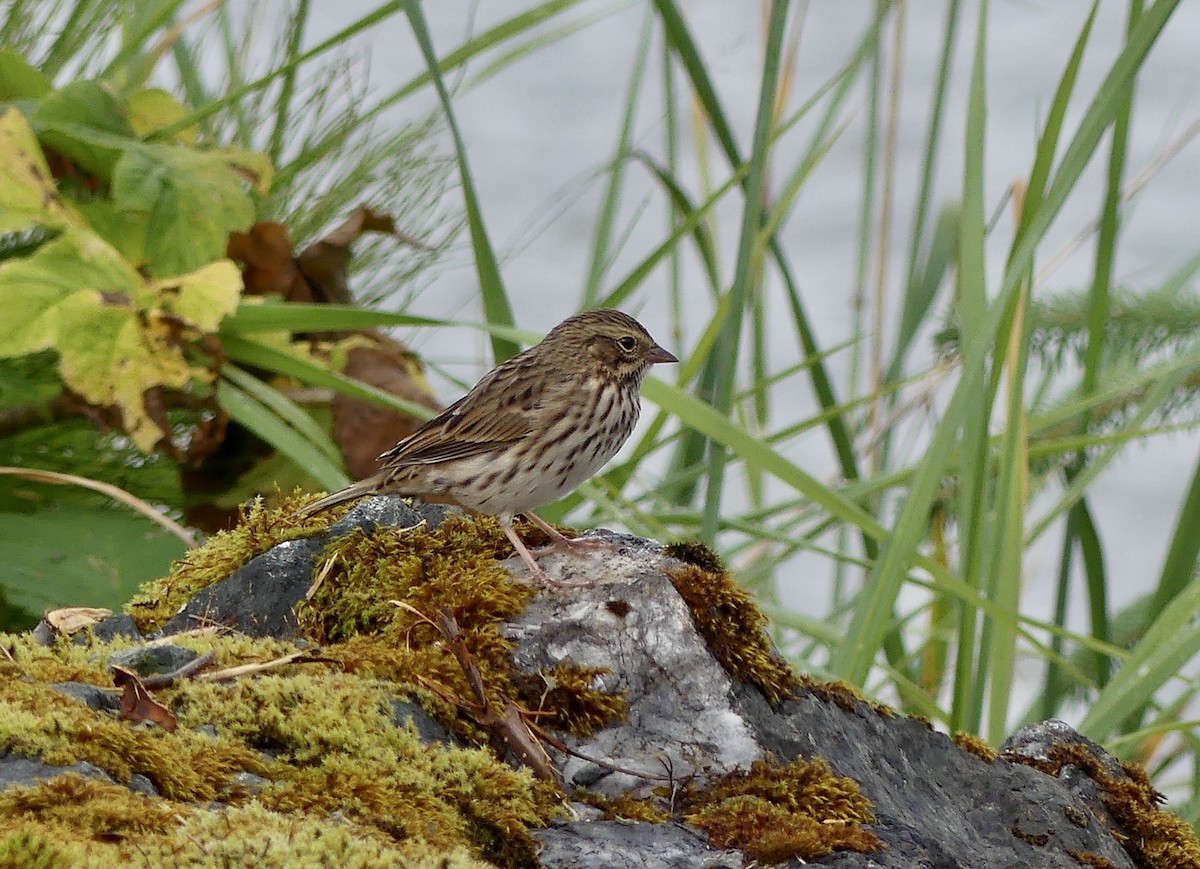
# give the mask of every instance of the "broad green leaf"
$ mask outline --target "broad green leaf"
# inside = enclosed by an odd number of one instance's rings
[[[145,244],[148,236],[149,216],[146,212],[133,212],[122,209],[109,199],[95,199],[75,205],[78,211],[89,226],[102,238],[111,245],[135,268],[141,268],[146,264]]]
[[[0,101],[7,101],[40,97],[53,89],[53,85],[51,79],[28,64],[22,56],[10,49],[2,49],[0,53]]]
[[[45,609],[71,605],[104,606],[117,611],[141,583],[165,574],[172,560],[183,556],[185,548],[181,541],[144,518],[123,509],[60,505],[30,514],[0,513],[0,551],[6,553],[0,579],[10,601],[38,614]]]
[[[129,305],[108,303],[99,291],[84,291],[73,294],[60,308],[60,337],[57,345],[60,355],[60,369],[64,382],[90,403],[100,406],[117,405],[121,410],[124,430],[141,450],[149,452],[165,433],[147,412],[143,393],[154,387],[184,388],[195,373],[172,340],[172,327],[159,312],[144,313]]]
[[[43,246],[33,256],[0,262],[0,297],[3,301],[4,315],[0,320],[0,358],[18,356],[55,346],[62,330],[61,319],[64,307],[74,304],[71,300],[77,293],[90,291],[98,297],[101,292],[133,295],[140,283],[140,277],[112,248],[86,230],[72,229],[59,238]],[[88,335],[77,335],[76,340],[85,341]]]
[[[28,227],[36,223],[57,226],[79,221],[77,217],[56,192],[50,171],[32,129],[21,112],[14,108],[0,108],[0,232]]]
[[[173,123],[187,115],[187,109],[173,96],[167,91],[160,88],[146,88],[133,92],[128,99],[129,120],[136,134],[141,137],[155,130]],[[172,134],[171,141],[183,144],[195,144],[198,129],[194,124]]]
[[[254,206],[240,176],[228,166],[220,154],[198,152],[165,144],[150,144],[128,149],[116,165],[112,186],[113,197],[119,208],[147,214],[149,226],[144,248],[151,275],[162,277],[189,272],[223,257],[229,232],[246,229],[255,220]]]
[[[203,331],[215,331],[224,316],[236,309],[241,285],[238,269],[228,260],[211,263],[192,273],[148,285],[111,246],[87,230],[72,228],[28,257],[0,262],[0,298],[5,298],[6,316],[0,320],[0,358],[26,355],[44,349],[56,350],[62,382],[93,405],[119,407],[125,431],[139,448],[148,452],[165,433],[147,410],[144,394],[155,387],[182,389],[194,380],[211,380],[211,371],[189,362],[180,341],[179,320]]]
[[[119,103],[106,87],[95,81],[76,81],[47,96],[40,102],[31,119],[43,143],[103,180],[111,178],[121,153],[120,149],[108,144],[101,144],[87,132],[94,131],[106,137],[136,141],[135,132]],[[79,135],[66,131],[60,124],[82,129]]]

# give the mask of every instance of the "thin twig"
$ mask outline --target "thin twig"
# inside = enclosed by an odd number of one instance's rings
[[[193,660],[170,672],[150,675],[142,678],[141,682],[143,686],[149,689],[166,687],[177,681],[191,677],[215,660],[216,653],[210,650]]]
[[[181,540],[190,549],[196,549],[200,545],[192,533],[157,510],[149,503],[124,490],[110,484],[75,475],[39,469],[2,466],[0,470],[0,475],[8,475],[39,482],[61,485],[74,485],[102,493],[130,507],[158,524]]]
[[[246,675],[252,675],[281,668],[290,664],[303,663],[332,663],[332,659],[319,657],[319,649],[298,651],[266,662],[255,662],[201,674],[196,677],[197,681],[228,681]]]

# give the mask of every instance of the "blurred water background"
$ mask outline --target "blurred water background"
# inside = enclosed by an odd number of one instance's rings
[[[573,35],[548,43],[482,83],[470,84],[481,62],[452,77],[455,107],[488,227],[520,327],[541,333],[578,308],[590,261],[592,237],[643,27],[656,26],[647,3],[586,3],[596,20]],[[1134,290],[1159,283],[1200,250],[1200,153],[1189,129],[1200,117],[1200,3],[1183,4],[1156,45],[1139,79],[1126,177],[1152,173],[1127,210],[1117,265],[1117,282]],[[1001,0],[992,4],[989,38],[986,208],[998,210],[990,273],[999,275],[1013,222],[1003,200],[1010,185],[1030,172],[1035,140],[1089,3],[1077,0],[1048,3]],[[807,183],[782,232],[786,250],[823,347],[869,337],[853,334],[855,304],[875,291],[857,281],[866,89],[860,81],[847,127]],[[1102,531],[1116,608],[1151,587],[1196,455],[1197,437],[1176,433],[1133,448],[1091,487],[1091,504]],[[932,0],[910,0],[905,6],[903,74],[895,139],[897,161],[885,300],[898,304],[946,4]],[[760,4],[742,0],[692,0],[683,6],[744,150],[749,149],[761,62],[763,18]],[[794,5],[804,16],[790,98],[794,109],[843,63],[874,12],[873,3],[816,0]],[[1038,292],[1083,289],[1090,281],[1094,238],[1089,230],[1103,194],[1103,158],[1097,158],[1053,228],[1039,258]],[[439,266],[397,296],[412,313],[476,321],[480,315],[470,247],[463,239]],[[958,199],[975,12],[968,3],[954,69],[936,193],[938,204]],[[611,273],[618,276],[665,237],[668,220],[662,196],[645,174],[630,171],[620,210],[630,230]],[[490,0],[476,4],[445,0],[424,4],[439,55],[530,5],[514,0]],[[424,70],[406,19],[398,15],[374,30],[366,42],[372,87],[386,90]],[[403,334],[416,349],[457,378],[470,383],[487,368],[487,347],[476,331],[439,329]],[[1103,2],[1083,66],[1078,92],[1090,95],[1123,43],[1127,5]],[[824,558],[800,555],[778,581],[783,603],[820,614],[830,568]],[[628,306],[667,345],[684,352],[710,313],[711,299],[698,290],[694,331],[666,335],[666,290],[644,292]],[[1048,614],[1060,537],[1046,534],[1029,554],[1026,612]],[[307,39],[314,44],[375,7],[365,0],[315,4]],[[832,479],[836,468],[824,432],[815,430],[788,445],[789,457],[820,478]],[[641,101],[633,146],[660,155],[666,130],[658,96]],[[816,404],[792,379],[791,394],[775,397],[773,427],[809,417]],[[799,351],[787,318],[779,317],[770,363],[778,370],[796,363]],[[418,119],[435,107],[428,92],[389,111],[380,132]],[[737,219],[717,210],[722,269],[731,274]],[[831,356],[829,367],[846,396],[847,352]],[[698,179],[697,153],[687,148],[682,177]],[[434,383],[444,401],[457,397],[458,386],[441,379]],[[812,133],[806,120],[787,134],[798,146]],[[932,359],[928,340],[912,363],[914,370]],[[918,456],[922,437],[916,432],[902,447]],[[765,304],[785,311],[769,284]],[[713,152],[717,184],[728,171]],[[1085,629],[1081,612],[1072,625]]]

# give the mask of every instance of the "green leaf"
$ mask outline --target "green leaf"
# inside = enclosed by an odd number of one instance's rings
[[[112,185],[113,198],[121,209],[147,214],[149,228],[145,242],[147,264],[152,275],[163,277],[192,271],[223,257],[229,232],[246,229],[255,220],[254,206],[241,178],[219,154],[199,152],[168,145],[150,144],[128,149],[116,165]]]
[[[335,491],[349,485],[350,479],[332,459],[273,409],[226,379],[219,383],[217,395],[219,405],[229,414],[230,418],[244,426],[285,455],[328,490]]]
[[[22,56],[9,49],[1,49],[0,54],[0,101],[9,101],[21,99],[39,98],[54,88],[51,79],[28,64]]]
[[[171,562],[186,552],[182,542],[143,517],[120,509],[59,506],[30,514],[0,513],[0,550],[5,553],[4,587],[11,602],[36,613],[45,609],[69,605],[102,606],[118,610],[140,584],[165,574]]]
[[[0,263],[0,296],[4,299],[5,315],[0,321],[0,358],[18,356],[55,346],[60,330],[64,307],[77,303],[69,301],[77,294],[90,288],[98,295],[100,290],[132,296],[140,281],[138,275],[108,246],[85,230],[71,230],[59,238],[41,247],[30,257]],[[83,340],[90,336],[85,333],[77,337]]]
[[[169,92],[160,88],[145,88],[133,92],[128,99],[129,120],[138,136],[144,136],[155,130],[173,123],[187,116],[187,109]],[[197,127],[193,125],[179,131],[172,136],[170,140],[183,144],[194,144],[197,134]]]
[[[121,155],[120,149],[109,144],[102,144],[88,132],[94,131],[108,137],[136,141],[136,133],[115,97],[100,83],[92,81],[76,81],[45,97],[32,116],[33,126],[40,130],[39,137],[43,143],[105,181],[112,177],[114,167]],[[78,132],[68,132],[62,125],[78,128]]]

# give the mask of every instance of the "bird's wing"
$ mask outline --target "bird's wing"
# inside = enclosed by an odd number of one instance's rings
[[[415,464],[433,464],[483,454],[514,443],[539,428],[542,422],[547,379],[538,376],[534,360],[523,360],[523,354],[510,360],[483,378],[469,393],[394,447],[380,456],[379,460],[391,466]]]

